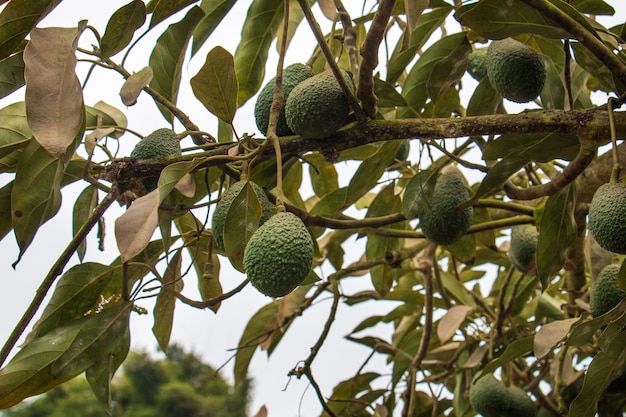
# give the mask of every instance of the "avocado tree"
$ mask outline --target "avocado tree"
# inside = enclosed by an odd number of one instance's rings
[[[0,236],[15,235],[20,259],[34,240],[47,238],[37,230],[54,216],[70,216],[74,238],[45,275],[28,309],[0,350],[0,407],[7,408],[84,373],[98,400],[110,411],[110,382],[129,351],[129,316],[146,312],[144,298],[153,297],[154,336],[162,350],[168,349],[175,308],[203,309],[220,319],[220,306],[236,301],[249,279],[266,294],[267,303],[247,321],[234,357],[234,383],[245,384],[250,360],[259,349],[271,356],[294,324],[322,299],[327,299],[323,326],[308,354],[287,373],[310,382],[324,416],[457,416],[544,413],[557,416],[621,415],[626,408],[623,374],[626,355],[626,303],[622,300],[595,318],[589,312],[590,284],[605,265],[623,263],[624,233],[625,196],[620,167],[626,160],[626,148],[619,141],[626,132],[626,116],[621,111],[626,86],[625,25],[605,28],[600,17],[616,13],[607,0],[364,1],[251,0],[247,14],[239,16],[241,39],[236,48],[203,48],[207,40],[219,37],[236,1],[129,1],[114,12],[103,29],[79,19],[63,28],[40,24],[62,1],[8,0],[0,13],[0,92],[9,104],[0,110],[0,164],[4,181],[0,193]],[[339,305],[383,305],[391,306],[383,315],[365,315],[346,338],[387,361],[387,369],[372,372],[365,361],[350,377],[328,386],[318,383],[315,370],[326,366],[319,355],[341,318]],[[84,239],[106,222],[113,223],[119,256],[113,263],[83,262],[86,253],[96,249]],[[133,106],[157,106],[162,138],[182,145],[154,140],[153,131],[135,132],[125,113]],[[595,191],[607,182],[614,185],[594,220],[610,248],[598,245],[586,225]],[[296,82],[288,71],[290,52],[304,47],[295,37],[303,35],[311,46],[306,64],[311,73]],[[119,102],[85,102],[83,91],[102,76],[120,95]],[[187,87],[206,111],[194,121],[178,94]],[[59,210],[63,188],[83,184],[70,214]],[[133,154],[119,154],[120,143],[137,143],[142,136],[154,143]],[[257,106],[265,116],[241,122],[237,114]],[[135,67],[130,58],[149,49],[149,59]],[[239,270],[240,281],[224,280],[224,270]],[[284,110],[289,135],[276,132]],[[626,268],[621,267],[615,285],[626,287]],[[504,405],[495,410],[481,408],[492,398]],[[126,210],[114,219],[108,214],[118,204]],[[204,62],[198,70],[188,74],[189,62]],[[345,284],[348,278],[361,284],[356,292]],[[227,201],[218,220],[214,214],[220,201]],[[386,338],[373,330],[381,326],[390,330]],[[490,374],[490,383],[474,384]]]

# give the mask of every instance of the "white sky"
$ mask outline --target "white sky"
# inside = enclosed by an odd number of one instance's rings
[[[257,351],[251,363],[250,373],[254,381],[253,401],[250,410],[251,416],[265,403],[271,416],[292,416],[311,417],[319,415],[321,409],[313,391],[304,380],[288,379],[287,373],[308,355],[322,328],[330,305],[330,298],[315,305],[294,323],[269,360],[264,352]],[[17,258],[17,246],[11,235],[0,242],[0,279],[5,290],[0,293],[0,340],[4,342],[30,301],[38,284],[71,238],[71,211],[75,196],[86,185],[82,183],[64,189],[64,203],[59,216],[45,224],[15,270],[10,266]],[[176,313],[172,340],[202,355],[205,361],[216,367],[228,361],[233,352],[228,350],[236,347],[247,320],[262,306],[271,301],[249,286],[236,296],[223,304],[217,316],[209,311],[199,311],[179,304]],[[377,302],[348,307],[341,305],[337,319],[326,344],[313,365],[313,372],[325,395],[329,397],[335,384],[352,376],[369,354],[369,350],[342,339],[365,317],[386,312],[397,304]],[[85,93],[85,103],[91,105],[102,100],[123,110],[129,119],[129,127],[145,135],[166,124],[147,95],[140,96],[138,104],[125,110],[117,94],[122,81],[117,75],[101,69],[95,71]],[[107,18],[119,7],[126,4],[127,0],[92,1],[78,0],[63,0],[41,26],[72,26],[85,18],[103,34]],[[184,69],[186,78],[194,75],[203,63],[206,53],[214,46],[219,45],[234,53],[249,1],[238,1],[229,15],[198,54]],[[184,82],[179,97],[179,105],[203,131],[216,132],[215,119],[197,101]],[[118,255],[113,235],[113,220],[123,212],[117,205],[107,216],[106,253],[97,252],[95,235],[89,236],[87,260],[107,264]],[[152,317],[132,315],[132,347],[156,352],[156,342],[151,332]],[[294,42],[308,46],[289,49],[286,62],[306,62],[313,47],[306,27],[303,23]],[[146,37],[133,52],[135,56],[127,67],[136,72],[146,65],[156,37]],[[239,110],[234,123],[238,132],[256,132],[252,111],[253,99]],[[226,291],[242,281],[240,274],[227,267],[227,261],[223,260],[221,281]],[[365,369],[387,372],[383,355],[376,355]],[[360,279],[370,280],[366,277],[346,279],[343,285],[352,293],[359,288]],[[621,0],[606,1],[618,9],[618,16],[625,17],[626,7]],[[124,137],[129,153],[136,140],[131,134]],[[233,361],[224,368],[223,376],[231,380]],[[195,285],[191,280],[186,284],[190,296],[195,296]],[[13,96],[0,102],[0,106],[19,100]],[[275,68],[276,56],[271,54],[269,68]],[[140,303],[151,311],[151,302]],[[381,330],[387,337],[389,328]],[[0,174],[0,183],[4,183],[5,178]],[[182,146],[193,146],[189,141]]]

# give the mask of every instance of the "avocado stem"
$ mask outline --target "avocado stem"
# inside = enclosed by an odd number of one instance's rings
[[[619,159],[617,149],[616,134],[614,112],[613,112],[615,97],[610,97],[607,102],[608,115],[609,119],[609,127],[611,139],[612,147],[613,167],[611,176],[610,183],[618,183],[620,175],[621,167],[619,163]]]

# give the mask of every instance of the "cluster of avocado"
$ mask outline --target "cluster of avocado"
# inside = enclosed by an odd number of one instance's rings
[[[231,185],[221,198],[213,214],[212,226],[215,242],[220,249],[224,250],[224,234],[233,232],[225,230],[226,217],[234,201],[244,188],[246,184],[249,184],[261,203],[262,212],[258,229],[253,233],[244,250],[244,268],[250,282],[259,292],[271,297],[280,297],[288,294],[301,284],[308,274],[312,266],[314,247],[312,238],[302,220],[293,214],[285,212],[274,213],[274,210],[265,193],[259,185],[251,181],[241,180]]]
[[[589,302],[589,306],[592,317],[598,317],[606,313],[615,307],[622,299],[626,298],[626,289],[619,288],[618,281],[620,266],[616,264],[611,264],[604,267],[600,272],[592,284]]]
[[[467,70],[471,76],[480,81],[487,76],[494,89],[506,99],[519,103],[525,103],[533,100],[539,96],[543,89],[546,78],[546,70],[545,65],[539,54],[529,46],[512,38],[492,41],[487,48],[477,48],[469,55]]]
[[[458,208],[459,204],[469,199],[469,192],[462,177],[454,173],[442,173],[436,182],[430,199],[420,206],[418,213],[421,230],[428,239],[440,245],[449,245],[455,243],[463,237],[473,222],[473,210],[471,206],[463,209]]]
[[[620,254],[626,254],[626,223],[624,219],[626,215],[626,184],[622,183],[606,183],[599,187],[595,194],[589,207],[589,231],[600,246],[608,251]]]
[[[131,157],[137,158],[139,160],[151,160],[173,156],[181,155],[182,152],[179,139],[174,131],[168,128],[159,128],[148,135],[138,142],[131,153]],[[158,178],[144,178],[143,185],[148,192],[157,188]]]
[[[328,137],[338,130],[344,123],[350,111],[349,103],[332,71],[328,70],[314,75],[310,67],[303,64],[292,64],[283,70],[283,88],[284,104],[278,119],[276,132],[277,136],[298,135],[305,139],[323,139]],[[261,89],[255,104],[255,117],[257,126],[262,133],[266,135],[274,90],[274,78]],[[354,91],[354,85],[350,75],[345,71],[341,72],[349,88]]]
[[[509,251],[509,258],[512,264],[523,273],[531,273],[535,268],[535,256],[538,239],[538,231],[534,225],[525,224],[513,227],[511,230],[511,235]]]
[[[508,387],[494,377],[490,374],[476,380],[470,388],[469,396],[470,404],[475,411],[485,417],[499,417],[503,416],[512,417],[534,417],[536,414],[535,404],[525,391],[518,387]]]

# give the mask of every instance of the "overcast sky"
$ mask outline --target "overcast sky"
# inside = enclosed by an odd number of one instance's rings
[[[307,356],[322,328],[330,303],[330,298],[320,301],[295,322],[269,360],[263,351],[256,353],[251,365],[251,375],[254,380],[254,396],[250,413],[255,413],[262,404],[267,405],[270,417],[311,417],[319,415],[321,409],[313,391],[304,380],[288,379],[287,373]],[[10,265],[17,259],[18,249],[12,234],[0,242],[0,277],[4,289],[0,293],[0,340],[4,342],[32,298],[38,284],[71,238],[71,212],[76,194],[85,187],[85,182],[64,189],[64,203],[59,216],[45,224],[15,270]],[[248,319],[270,300],[249,286],[238,295],[223,303],[218,315],[179,305],[176,311],[172,341],[180,343],[199,354],[212,366],[220,366],[230,358]],[[341,305],[336,322],[313,367],[314,373],[325,395],[330,395],[335,384],[352,376],[369,354],[369,350],[342,339],[365,317],[386,312],[396,304],[370,303],[349,308]],[[140,96],[138,104],[125,110],[117,94],[122,81],[115,73],[97,69],[84,93],[86,104],[92,105],[101,100],[124,110],[129,120],[129,127],[145,135],[166,124],[147,95]],[[64,0],[40,26],[72,26],[84,18],[103,34],[107,18],[119,7],[126,4],[126,0],[91,1],[79,0]],[[212,47],[219,45],[234,53],[249,1],[238,1],[229,15],[193,60],[184,69],[186,78],[194,75],[204,62],[204,56]],[[180,106],[203,131],[215,132],[215,118],[206,111],[191,94],[188,84],[183,84],[179,101]],[[87,260],[108,264],[118,255],[113,235],[113,220],[122,213],[122,208],[114,207],[107,216],[106,252],[97,252],[95,236],[89,236]],[[156,343],[151,331],[153,317],[132,315],[132,346],[156,353]],[[306,26],[302,25],[294,42],[305,46],[289,50],[286,62],[304,62],[309,58],[313,45]],[[129,71],[137,71],[146,65],[155,40],[153,36],[145,38],[134,51],[128,65]],[[253,99],[238,110],[234,123],[238,132],[255,132],[256,128],[252,114]],[[244,277],[230,268],[224,259],[221,281],[226,290],[238,285]],[[382,370],[385,366],[383,355],[376,355],[366,369]],[[368,277],[347,279],[343,284],[350,292],[359,288],[359,282]],[[619,9],[617,15],[626,16],[623,0],[606,1]],[[123,145],[130,151],[136,140],[131,134],[123,137]],[[232,361],[224,369],[224,377],[232,379]],[[195,284],[190,280],[187,285],[190,296],[195,296]],[[12,96],[0,102],[1,107],[20,99]],[[11,179],[5,174],[0,174],[0,185]],[[271,54],[270,69],[275,66],[276,54]],[[387,337],[390,328],[379,328],[380,333]],[[151,311],[152,303],[147,301],[140,303]],[[345,262],[352,261],[349,253]]]

